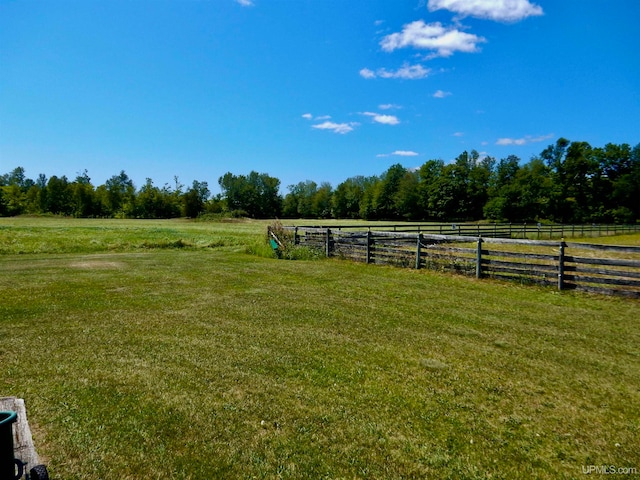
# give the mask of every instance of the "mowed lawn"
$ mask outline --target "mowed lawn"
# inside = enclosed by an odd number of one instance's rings
[[[339,260],[285,261],[254,255],[265,239],[265,222],[220,223],[34,219],[0,219],[0,396],[24,397],[36,446],[54,479],[188,479],[283,478],[300,479],[503,478],[583,478],[590,465],[640,469],[640,302],[633,300],[566,292],[429,272],[359,264]]]

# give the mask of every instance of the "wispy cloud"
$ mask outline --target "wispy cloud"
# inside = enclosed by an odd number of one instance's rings
[[[235,0],[236,2],[237,3],[241,5],[241,6],[248,7],[254,6],[254,4],[253,0]]]
[[[329,130],[335,133],[340,134],[345,134],[353,131],[355,126],[360,125],[356,122],[344,123],[338,123],[327,121],[319,124],[313,125],[312,124],[312,128],[323,130]]]
[[[419,155],[417,152],[404,150],[397,150],[393,152],[392,151],[391,155],[400,156],[410,157]]]
[[[502,22],[515,22],[530,16],[536,16],[543,15],[543,11],[540,6],[529,2],[529,0],[429,0],[428,4],[428,8],[431,12],[443,9],[451,11],[458,14],[463,17],[469,16],[483,19],[487,19]]]
[[[399,119],[393,115],[389,115],[381,114],[373,112],[362,112],[363,115],[371,117],[374,122],[387,125],[396,125],[400,123]]]
[[[534,136],[528,135],[524,137],[520,138],[510,138],[506,137],[504,138],[500,138],[496,141],[496,145],[506,146],[511,145],[515,145],[519,146],[528,144],[532,143],[536,143],[548,140],[554,137],[554,134],[547,134],[549,135],[538,136]]]
[[[395,156],[412,157],[420,155],[417,152],[408,150],[396,150],[396,151],[386,154],[379,154],[375,156],[382,158],[383,157]]]
[[[450,92],[445,91],[441,90],[437,90],[433,95],[433,97],[438,98],[444,98],[452,95],[452,93]]]
[[[314,118],[314,115],[310,113],[306,113],[300,116],[305,119],[310,120],[322,121],[320,120],[328,120],[332,118],[330,115],[325,115],[315,116]]]
[[[394,104],[382,104],[378,106],[381,110],[402,109],[402,106]]]
[[[373,71],[367,68],[364,68],[360,70],[359,74],[364,78],[369,79],[376,78],[376,73]]]
[[[418,49],[430,50],[433,52],[426,58],[448,57],[457,52],[471,53],[479,51],[478,44],[486,42],[485,38],[464,32],[455,27],[445,27],[439,22],[426,24],[422,19],[405,25],[402,31],[385,36],[380,43],[382,49],[388,52],[403,48],[410,47]]]
[[[399,119],[395,116],[391,115],[377,115],[373,117],[374,121],[381,124],[392,125],[396,125],[400,123]]]
[[[359,73],[365,79],[381,78],[410,79],[420,79],[425,78],[430,74],[431,70],[426,68],[419,64],[411,65],[405,63],[402,67],[395,71],[382,68],[378,69],[375,71],[365,68],[361,69]]]

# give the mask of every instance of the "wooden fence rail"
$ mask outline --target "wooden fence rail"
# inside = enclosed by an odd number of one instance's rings
[[[581,290],[607,294],[615,294],[640,298],[640,247],[627,247],[572,243],[566,241],[513,239],[494,237],[415,233],[395,231],[346,231],[342,229],[319,227],[284,227],[294,232],[294,242],[321,250],[328,256],[375,264],[387,264],[404,267],[422,268],[459,273],[479,278],[490,277],[530,284],[552,285],[561,290]]]

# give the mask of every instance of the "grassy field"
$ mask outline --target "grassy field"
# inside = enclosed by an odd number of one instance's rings
[[[251,254],[265,252],[265,222],[204,223],[181,221],[76,220],[19,218],[0,220],[0,395],[24,397],[37,448],[55,479],[155,479],[244,478],[395,479],[582,478],[591,465],[640,469],[640,303],[632,300],[571,293],[413,270],[358,264],[338,260],[284,261]]]

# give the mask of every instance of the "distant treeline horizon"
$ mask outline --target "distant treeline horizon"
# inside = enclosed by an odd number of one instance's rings
[[[124,170],[108,179],[103,185],[94,186],[86,170],[75,178],[39,175],[35,180],[27,178],[22,166],[0,176],[0,216],[15,216],[25,214],[49,214],[89,218],[165,218],[211,216],[266,218],[349,219],[427,221],[551,221],[561,223],[634,223],[640,221],[640,143],[635,146],[608,143],[603,147],[593,147],[586,142],[574,142],[561,138],[525,163],[513,154],[499,160],[489,156],[483,157],[476,151],[464,151],[449,165],[440,159],[429,160],[417,169],[410,169],[398,164],[393,165],[380,175],[350,177],[337,186],[306,180],[287,187],[288,194],[280,194],[280,180],[265,173],[235,174],[229,171],[217,180],[222,193],[212,196],[206,181],[195,181],[187,188],[175,178],[175,186],[156,187],[150,178],[138,189]]]

